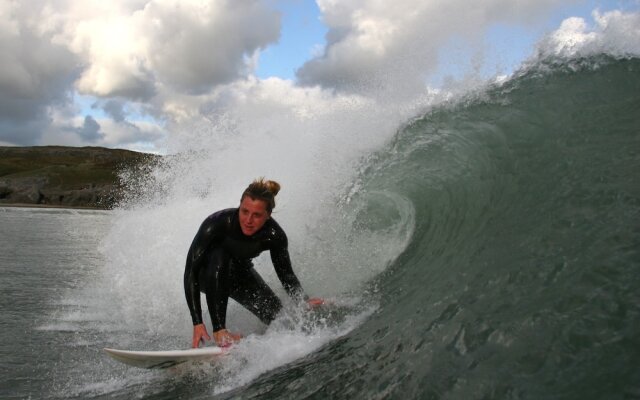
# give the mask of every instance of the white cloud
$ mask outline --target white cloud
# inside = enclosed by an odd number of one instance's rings
[[[77,13],[85,16],[81,19],[71,18],[66,22],[63,33],[57,37],[57,41],[66,44],[77,54],[81,54],[88,64],[77,84],[80,92],[101,96],[111,96],[115,95],[136,99],[147,99],[153,96],[156,84],[167,86],[180,93],[203,93],[220,84],[228,83],[246,74],[245,57],[277,40],[279,35],[279,16],[257,1],[152,0],[138,3],[138,8],[119,7],[105,14],[103,9],[105,2],[94,0],[96,11],[87,16],[85,3]],[[123,1],[116,4],[128,4]]]
[[[122,147],[134,150],[157,153],[163,152],[160,145],[166,140],[166,132],[163,127],[154,122],[144,121],[116,121],[110,118],[94,118],[90,116],[71,116],[59,110],[54,110],[51,114],[51,123],[43,130],[42,141],[47,144],[54,145],[66,145],[75,146],[98,145],[108,147]]]
[[[592,14],[595,25],[592,29],[583,18],[574,17],[565,19],[557,30],[548,35],[539,45],[539,52],[541,57],[554,56],[572,57],[577,56],[587,56],[600,53],[604,53],[616,56],[640,56],[640,12],[625,13],[618,10],[602,13],[596,10]]]
[[[246,74],[245,57],[250,56],[256,51],[277,40],[279,36],[280,22],[279,15],[265,7],[264,3],[249,1],[240,2],[233,0],[221,1],[216,4],[205,2],[186,10],[181,5],[185,3],[175,0],[163,0],[148,6],[140,17],[146,32],[153,32],[154,41],[150,43],[148,57],[154,70],[161,76],[162,81],[177,88],[180,92],[197,93],[207,92],[213,86],[230,82]],[[191,29],[185,30],[186,25]],[[159,25],[156,21],[163,21]]]
[[[129,149],[154,152],[156,153],[161,152],[160,144],[166,140],[166,132],[158,124],[145,121],[123,122],[118,122],[111,119],[103,119],[99,121],[105,132],[104,145],[109,147],[124,146]]]
[[[164,118],[168,99],[179,97],[187,98],[209,93],[219,86],[247,76],[251,73],[251,60],[257,52],[279,38],[280,15],[267,7],[266,2],[255,0],[130,0],[102,1],[44,0],[40,1],[5,1],[0,3],[0,57],[3,67],[0,71],[0,141],[25,145],[39,143],[44,130],[53,122],[54,114],[62,115],[68,112],[74,92],[106,100],[98,104],[114,105],[107,100],[135,102],[157,118]],[[127,116],[117,115],[121,123]],[[95,135],[90,135],[92,139],[100,139]]]
[[[41,132],[49,123],[48,106],[52,104],[66,104],[69,100],[67,94],[69,85],[73,80],[74,69],[77,61],[74,55],[63,46],[52,43],[49,35],[34,31],[24,3],[2,1],[0,5],[0,63],[0,135],[0,141],[19,144],[29,144],[38,138]]]
[[[529,24],[563,2],[551,0],[531,0],[523,1],[489,0],[471,3],[463,0],[435,0],[357,1],[345,2],[334,0],[318,0],[324,21],[329,28],[327,45],[324,54],[308,62],[298,70],[297,76],[301,83],[364,92],[377,91],[381,88],[402,93],[423,90],[425,76],[437,67],[438,52],[442,46],[452,39],[460,37],[473,41],[478,40],[490,25],[497,22],[520,24]]]

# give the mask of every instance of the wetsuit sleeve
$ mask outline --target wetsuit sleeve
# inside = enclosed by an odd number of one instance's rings
[[[270,249],[271,259],[278,277],[289,296],[297,300],[307,300],[308,296],[305,295],[301,285],[293,270],[288,249],[288,241],[284,232],[279,232],[277,243]]]
[[[184,275],[184,287],[187,304],[192,318],[193,325],[203,324],[200,294],[201,290],[199,280],[199,274],[201,269],[205,267],[207,255],[207,251],[220,235],[221,228],[215,218],[209,217],[203,222],[194,239],[188,252]]]

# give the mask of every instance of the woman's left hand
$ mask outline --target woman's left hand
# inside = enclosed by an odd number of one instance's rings
[[[219,347],[227,347],[233,344],[238,342],[242,339],[242,335],[230,332],[226,329],[220,329],[220,330],[213,332],[213,336],[216,343]]]

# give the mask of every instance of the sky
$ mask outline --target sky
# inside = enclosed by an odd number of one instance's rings
[[[19,146],[47,145],[100,146],[163,153],[197,121],[212,121],[212,116],[245,101],[248,96],[285,104],[325,102],[333,96],[354,96],[358,98],[406,100],[471,74],[487,78],[511,73],[524,61],[543,50],[558,53],[607,45],[623,54],[638,52],[640,21],[638,0],[486,0],[471,2],[458,0],[115,0],[0,0],[0,99],[0,145]]]

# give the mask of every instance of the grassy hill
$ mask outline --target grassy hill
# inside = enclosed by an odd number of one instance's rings
[[[95,147],[78,147],[44,146],[42,147],[0,147],[0,205],[22,204],[33,205],[103,208],[111,208],[120,198],[123,188],[117,174],[124,169],[138,169],[153,162],[158,156],[126,150]]]

